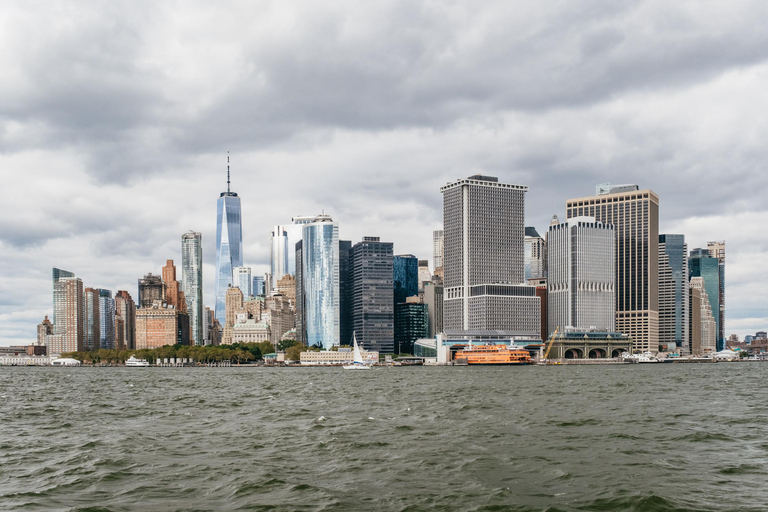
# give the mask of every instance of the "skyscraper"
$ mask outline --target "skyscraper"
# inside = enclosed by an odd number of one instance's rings
[[[57,332],[55,327],[57,315],[63,315],[64,302],[63,295],[57,295],[56,290],[56,284],[61,279],[71,277],[75,277],[75,273],[57,268],[52,268],[53,299],[53,312],[52,319],[54,326],[54,333]],[[60,291],[64,290],[60,287]]]
[[[243,266],[243,251],[241,213],[241,201],[237,194],[230,191],[230,179],[229,158],[228,154],[227,177],[227,191],[221,193],[217,203],[217,225],[216,246],[217,250],[216,263],[215,292],[215,314],[217,319],[222,320],[225,314],[225,298],[228,287],[232,284],[233,268]]]
[[[295,279],[295,285],[296,289],[295,298],[295,318],[296,340],[306,344],[305,337],[305,299],[303,283],[303,271],[301,262],[303,261],[303,241],[299,239],[295,245],[295,255],[296,261],[300,263],[296,268]]]
[[[297,276],[297,289],[301,285],[301,299],[297,296],[297,305],[302,302],[301,319],[303,323],[304,341],[308,346],[318,346],[327,350],[340,343],[339,249],[338,226],[329,215],[322,214],[315,217],[313,222],[302,225],[302,234],[301,257],[302,266],[300,280]]]
[[[352,295],[352,278],[350,264],[350,256],[352,245],[350,240],[339,240],[339,282],[340,326],[340,341],[341,345],[348,345],[351,343],[353,328]]]
[[[252,292],[254,296],[263,295],[267,295],[267,291],[265,287],[266,280],[264,276],[253,276],[252,281]]]
[[[394,353],[394,313],[393,290],[393,244],[389,242],[381,242],[379,237],[364,237],[362,241],[352,246],[350,253],[351,298],[353,329],[357,340],[363,348],[384,353]],[[343,340],[344,344],[350,344],[350,340]]]
[[[176,269],[173,260],[167,260],[166,265],[162,269],[162,277],[164,285],[164,299],[167,304],[186,314],[187,310],[186,298],[181,288],[181,284],[176,279]]]
[[[115,299],[115,307],[116,315],[119,315],[123,322],[122,326],[123,330],[122,338],[126,349],[131,350],[136,349],[136,306],[130,294],[124,290],[118,290]]]
[[[442,186],[444,210],[444,326],[446,333],[461,331],[504,331],[504,335],[529,335],[538,337],[540,329],[540,299],[535,296],[535,288],[522,284],[524,280],[524,197],[527,187],[500,183],[496,177],[476,175]]]
[[[47,337],[48,350],[49,354],[57,354],[76,351],[83,351],[85,343],[85,307],[84,303],[85,297],[82,281],[70,272],[66,272],[71,276],[64,277],[63,271],[57,274],[54,268],[54,310],[56,314],[56,320],[53,327],[53,334]]]
[[[525,227],[525,255],[524,259],[525,275],[525,279],[538,278],[544,277],[544,259],[545,255],[544,246],[544,239],[538,233],[534,227]]]
[[[690,299],[689,308],[690,313],[689,318],[689,333],[690,353],[695,356],[710,354],[716,351],[716,335],[717,331],[716,322],[706,288],[705,278],[697,277],[690,278],[689,289],[689,295]]]
[[[443,267],[444,247],[444,230],[434,230],[433,233],[433,265],[436,272],[438,271],[438,269]]]
[[[659,220],[659,198],[652,190],[639,190],[638,185],[618,185],[602,184],[598,186],[598,195],[567,200],[567,218],[590,216],[603,223],[613,225],[616,231],[616,300],[616,330],[634,339],[634,349],[638,351],[657,351],[659,342],[659,270],[658,266]]]
[[[690,351],[689,334],[689,286],[688,253],[684,235],[674,234],[660,234],[659,240],[659,346],[670,348],[674,347],[683,355],[688,355]]]
[[[396,319],[394,329],[395,352],[399,354],[405,353],[412,354],[413,352],[414,343],[419,339],[427,338],[429,334],[428,307],[426,303],[418,302],[418,297],[412,297],[406,302],[395,305],[396,315]]]
[[[393,257],[393,277],[394,299],[394,303],[404,303],[407,297],[417,296],[419,291],[419,260],[413,255],[408,254],[404,255],[398,255]]]
[[[190,343],[194,345],[204,345],[203,312],[202,253],[201,233],[191,231],[182,235],[182,287],[187,305],[190,322]]]
[[[100,332],[100,347],[111,350],[115,350],[115,304],[110,290],[98,289],[99,295],[99,310]]]
[[[689,264],[689,277],[699,277],[703,278],[704,286],[711,310],[715,320],[715,329],[716,349],[721,351],[724,347],[724,340],[717,338],[720,331],[720,317],[719,313],[720,309],[719,299],[720,295],[720,268],[719,259],[711,256],[708,250],[700,248],[695,248],[690,253]]]
[[[159,300],[161,302],[165,300],[165,287],[162,277],[149,273],[142,278],[138,280],[138,308],[152,307],[154,302]]]
[[[615,232],[613,226],[596,221],[593,217],[576,217],[558,225],[550,226],[547,239],[548,243],[548,329],[550,335],[557,327],[563,332],[567,326],[579,329],[593,329],[614,333],[616,300],[615,279]]]
[[[91,288],[85,288],[84,293],[84,304],[85,310],[84,317],[85,327],[84,350],[89,351],[94,351],[100,348],[107,348],[101,346],[101,331],[100,308],[100,290]]]
[[[718,335],[719,345],[725,348],[725,298],[724,294],[725,286],[725,241],[715,241],[713,242],[708,242],[707,247],[711,256],[717,258],[719,262],[719,274],[720,282]]]
[[[238,287],[242,292],[244,297],[247,298],[254,295],[252,286],[253,284],[251,268],[249,267],[240,266],[233,269],[233,286]]]
[[[274,227],[272,231],[271,250],[271,273],[272,281],[270,284],[270,291],[276,289],[276,282],[285,275],[294,272],[289,272],[289,256],[290,252],[289,242],[288,233],[285,227],[279,225]]]

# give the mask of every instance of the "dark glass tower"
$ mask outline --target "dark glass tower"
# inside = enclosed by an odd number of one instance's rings
[[[413,255],[399,255],[393,257],[393,276],[394,298],[395,304],[404,303],[407,297],[418,295],[419,282],[418,281],[418,258]]]
[[[679,349],[681,354],[686,355],[690,353],[688,328],[689,324],[689,294],[687,246],[684,235],[672,234],[661,234],[659,238],[659,345],[668,347],[673,344]]]
[[[392,353],[394,349],[393,274],[393,244],[389,242],[381,242],[379,237],[364,237],[363,241],[356,244],[350,250],[350,260],[352,317],[353,327],[358,343],[368,350],[374,350],[384,353]]]
[[[689,277],[702,277],[704,280],[704,285],[715,321],[716,327],[716,333],[720,333],[720,318],[719,314],[720,308],[720,263],[717,257],[712,257],[707,249],[697,248],[691,251],[689,261]],[[719,351],[724,348],[724,341],[717,336],[716,343],[716,350]]]

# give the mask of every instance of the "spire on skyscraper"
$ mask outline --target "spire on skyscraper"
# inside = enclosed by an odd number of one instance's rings
[[[227,162],[227,192],[229,195],[230,191],[230,162],[229,151],[228,149]]]

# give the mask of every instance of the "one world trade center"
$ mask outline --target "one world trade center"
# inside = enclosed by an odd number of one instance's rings
[[[217,227],[216,242],[217,252],[216,256],[215,313],[216,318],[223,322],[225,315],[225,298],[228,287],[232,284],[233,275],[232,269],[243,265],[243,252],[241,214],[241,202],[238,194],[230,190],[229,154],[228,156],[227,175],[227,191],[221,193],[217,203]]]

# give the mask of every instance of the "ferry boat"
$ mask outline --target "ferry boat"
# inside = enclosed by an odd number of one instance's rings
[[[146,367],[150,366],[149,362],[145,359],[139,359],[132,355],[125,361],[125,367]]]
[[[526,350],[519,347],[512,347],[504,345],[471,345],[466,348],[456,353],[455,361],[465,360],[468,365],[525,365],[531,362],[530,353]]]

